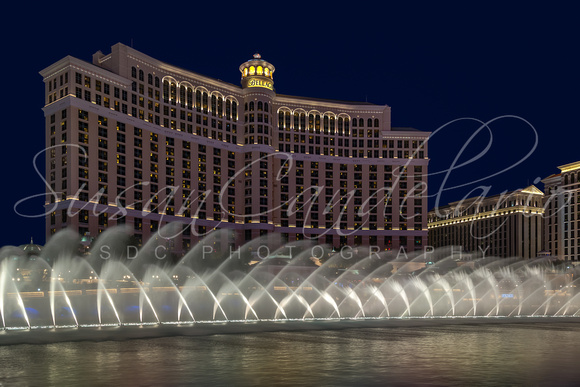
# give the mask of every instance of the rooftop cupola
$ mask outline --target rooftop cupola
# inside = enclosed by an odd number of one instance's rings
[[[241,84],[242,82],[242,88],[255,88],[253,87],[265,88],[274,91],[273,82],[273,72],[275,71],[275,67],[268,62],[262,59],[260,54],[256,53],[253,58],[242,64],[239,68],[242,75]]]

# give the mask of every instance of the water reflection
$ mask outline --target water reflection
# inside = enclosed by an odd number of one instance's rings
[[[580,327],[569,323],[549,324],[535,323],[530,324],[474,325],[447,325],[424,327],[375,328],[319,331],[255,333],[120,341],[59,343],[42,345],[18,345],[0,348],[0,385],[165,385],[304,386],[351,386],[432,384],[437,385],[571,385],[576,382]]]

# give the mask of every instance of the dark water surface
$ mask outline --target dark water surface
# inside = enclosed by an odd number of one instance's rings
[[[189,337],[174,337],[94,342],[88,341],[0,346],[0,386],[153,386],[182,385],[210,386],[329,386],[449,385],[460,386],[526,385],[565,386],[580,385],[580,325],[576,323],[540,323],[410,326],[332,330],[223,334]]]

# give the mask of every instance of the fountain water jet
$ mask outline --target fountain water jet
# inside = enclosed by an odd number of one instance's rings
[[[3,330],[72,327],[78,328],[137,325],[149,326],[179,324],[195,327],[203,323],[248,322],[260,324],[273,320],[285,321],[410,318],[533,316],[576,316],[580,310],[580,294],[576,292],[578,282],[575,273],[545,260],[478,258],[465,262],[456,261],[442,249],[428,258],[418,253],[405,255],[404,260],[393,253],[372,254],[359,246],[357,254],[347,259],[323,246],[316,246],[307,241],[284,244],[278,239],[270,240],[266,235],[234,250],[227,243],[233,239],[227,231],[221,230],[211,234],[182,258],[173,260],[156,257],[154,251],[166,249],[169,227],[130,256],[126,255],[127,231],[110,229],[98,238],[87,256],[78,256],[78,237],[69,232],[55,234],[40,257],[30,260],[15,247],[0,248],[0,326]]]

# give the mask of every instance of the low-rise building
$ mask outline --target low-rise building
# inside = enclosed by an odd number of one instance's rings
[[[580,161],[557,167],[562,171],[543,179],[546,195],[544,201],[546,212],[544,219],[544,248],[553,256],[565,261],[580,261],[580,233],[576,230],[580,230]]]
[[[433,209],[428,213],[429,245],[435,248],[446,246],[458,246],[458,254],[466,254],[470,256],[485,256],[535,258],[542,249],[543,221],[543,192],[533,185],[526,188],[487,197],[480,196],[466,199]]]

